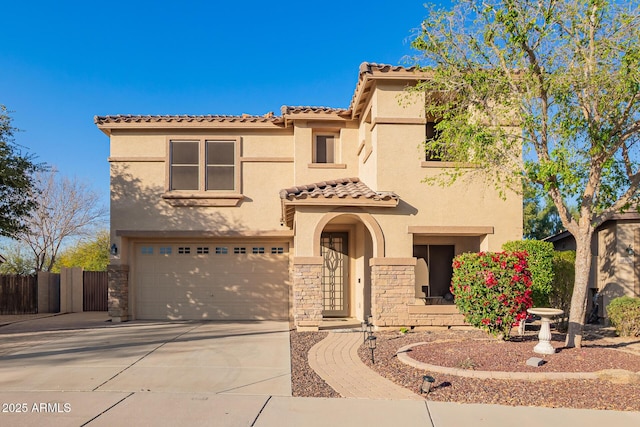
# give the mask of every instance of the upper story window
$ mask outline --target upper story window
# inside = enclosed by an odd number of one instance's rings
[[[206,140],[206,171],[205,190],[212,190],[231,191],[236,189],[235,182],[235,172],[236,166],[235,161],[236,157],[235,150],[235,141],[224,141]]]
[[[440,133],[436,128],[436,122],[427,122],[425,127],[425,131],[426,143],[430,142],[435,141],[439,139]],[[429,149],[428,146],[425,150],[425,161],[441,161],[442,159],[440,154],[437,150]]]
[[[314,142],[314,156],[313,163],[336,163],[336,154],[335,156],[336,148],[336,137],[333,135],[316,135]]]
[[[214,192],[239,192],[239,140],[233,139],[170,139],[169,144],[169,191]]]
[[[198,190],[199,186],[199,141],[171,141],[170,146],[170,159],[171,165],[170,190]]]

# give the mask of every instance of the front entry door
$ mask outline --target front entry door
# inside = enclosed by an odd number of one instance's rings
[[[349,312],[347,293],[348,287],[348,233],[341,233],[328,232],[321,235],[321,255],[323,259],[322,276],[323,317],[343,317],[348,316]]]

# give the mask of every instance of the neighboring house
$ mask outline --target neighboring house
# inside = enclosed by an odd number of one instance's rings
[[[298,328],[315,329],[325,317],[372,318],[376,326],[443,325],[463,324],[449,294],[452,257],[465,251],[500,250],[502,243],[522,237],[522,198],[514,193],[503,200],[493,186],[481,180],[461,179],[450,188],[420,182],[453,166],[426,155],[421,144],[433,129],[434,118],[424,118],[424,94],[408,95],[404,88],[427,76],[403,67],[363,63],[349,108],[303,107],[282,107],[281,115],[203,116],[96,116],[97,127],[110,137],[112,264],[110,268],[109,313],[115,321],[131,319],[292,319]]]
[[[625,295],[640,297],[640,214],[636,212],[629,212],[615,215],[599,227],[597,229],[592,240],[592,264],[589,281],[590,294],[589,307],[591,307],[593,297],[598,292],[599,317],[607,317],[605,308],[613,298]],[[559,251],[576,249],[575,238],[566,230],[543,240],[553,243],[555,249]]]

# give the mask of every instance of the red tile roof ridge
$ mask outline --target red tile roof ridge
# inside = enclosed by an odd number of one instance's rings
[[[281,108],[281,113],[282,115],[298,113],[326,113],[349,114],[350,112],[348,109],[319,106],[291,106],[283,105]]]
[[[279,192],[281,199],[289,199],[289,200],[321,197],[326,198],[345,198],[349,197],[354,198],[362,198],[376,200],[397,200],[398,196],[392,192],[375,192],[357,177],[351,177],[325,181],[304,185],[299,185],[284,189]]]
[[[157,123],[162,122],[166,123],[175,122],[266,122],[273,122],[280,119],[271,112],[264,115],[250,115],[246,114],[238,115],[129,115],[120,114],[116,115],[94,116],[94,122],[99,125],[109,123]]]

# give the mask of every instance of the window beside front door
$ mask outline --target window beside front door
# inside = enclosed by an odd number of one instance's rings
[[[169,141],[169,191],[210,192],[239,192],[238,156],[239,148],[239,140],[235,139],[202,139],[173,139]]]
[[[453,271],[452,263],[455,256],[455,245],[415,245],[413,250],[415,258],[423,258],[427,263],[429,278],[429,293],[430,297],[435,298],[439,297],[443,299],[450,293],[450,288]]]

